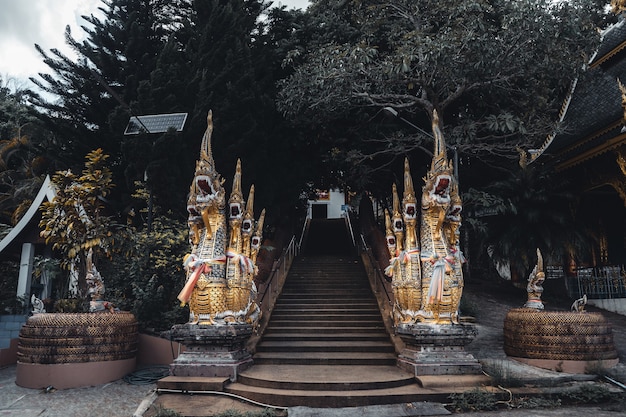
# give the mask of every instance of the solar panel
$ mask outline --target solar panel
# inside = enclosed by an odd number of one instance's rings
[[[187,117],[188,113],[174,113],[170,114],[149,115],[141,116],[132,116],[129,121],[123,135],[135,135],[141,133],[161,133],[166,132],[171,128],[172,128],[179,132],[182,131]]]

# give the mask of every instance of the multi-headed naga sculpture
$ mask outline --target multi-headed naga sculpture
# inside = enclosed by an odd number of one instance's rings
[[[215,168],[211,147],[211,138],[213,129],[212,114],[209,110],[207,121],[207,128],[203,136],[200,154],[191,186],[187,205],[190,234],[191,253],[185,256],[184,264],[187,277],[186,284],[177,297],[183,305],[189,302],[190,312],[190,323],[199,324],[220,324],[247,323],[256,325],[260,317],[260,310],[255,302],[256,294],[256,287],[253,280],[257,272],[255,262],[261,244],[265,210],[261,214],[259,220],[255,222],[253,215],[254,187],[252,185],[246,205],[241,189],[241,161],[237,162],[232,190],[227,207],[223,180]]]
[[[463,287],[462,264],[464,260],[459,247],[459,229],[461,222],[462,203],[458,191],[458,184],[453,172],[452,162],[447,159],[446,146],[440,127],[437,111],[433,112],[432,127],[435,140],[433,159],[422,189],[421,204],[421,218],[419,232],[417,228],[417,200],[413,187],[408,160],[404,162],[404,194],[401,211],[395,183],[393,187],[393,217],[386,213],[387,244],[391,257],[390,264],[386,271],[387,275],[391,276],[395,299],[394,320],[396,324],[424,322],[441,324],[448,323],[458,323],[458,310]]]

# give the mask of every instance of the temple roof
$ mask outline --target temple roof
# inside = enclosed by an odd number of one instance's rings
[[[14,242],[18,243],[23,239],[28,230],[32,228],[32,223],[36,223],[35,227],[39,228],[39,208],[45,200],[50,201],[55,197],[56,193],[49,177],[47,175],[37,195],[34,199],[31,205],[26,212],[15,226],[0,242],[0,254]]]
[[[623,142],[626,137],[621,131],[624,125],[620,91],[617,82],[617,78],[626,83],[626,21],[621,21],[605,31],[599,49],[590,64],[590,68],[577,85],[561,126],[561,131],[543,151],[545,155],[550,155],[561,168],[577,164],[614,148]]]

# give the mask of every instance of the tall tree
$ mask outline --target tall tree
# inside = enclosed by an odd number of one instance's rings
[[[12,89],[0,78],[0,223],[15,224],[28,207],[41,186],[46,172],[55,166],[54,160],[49,156],[49,149],[54,146],[53,138],[48,130],[43,129],[40,120],[40,116],[28,102],[29,91],[18,88]]]
[[[112,157],[110,162],[114,175],[119,178],[123,176],[124,164],[120,152],[124,128],[132,114],[145,114],[137,104],[138,88],[142,81],[148,79],[155,66],[158,55],[169,35],[180,26],[180,21],[189,7],[189,1],[139,0],[103,0],[103,7],[99,7],[104,17],[84,16],[88,24],[82,27],[87,37],[81,43],[74,38],[68,25],[66,29],[66,41],[77,55],[75,59],[64,55],[57,49],[53,49],[48,53],[35,45],[51,70],[51,74],[39,74],[41,79],[32,78],[33,83],[48,94],[34,98],[34,103],[40,108],[44,109],[49,127],[59,139],[57,153],[67,167],[78,167],[84,155],[97,148],[101,148]],[[118,181],[124,187],[125,181]],[[120,192],[126,191],[122,186]]]
[[[340,160],[351,162],[343,167],[364,177],[363,165],[373,169],[386,165],[398,155],[423,154],[423,148],[430,148],[430,138],[411,126],[406,126],[401,135],[396,135],[380,114],[382,108],[391,107],[410,122],[428,132],[433,109],[440,114],[447,142],[462,154],[477,157],[492,163],[517,157],[516,147],[530,148],[538,145],[554,125],[562,102],[572,81],[579,75],[600,39],[594,22],[601,12],[596,3],[580,0],[557,2],[546,0],[474,0],[461,2],[450,0],[348,1],[316,0],[310,11],[326,17],[329,9],[344,18],[331,21],[346,28],[341,32],[358,31],[358,38],[332,40],[307,53],[296,62],[295,72],[282,82],[278,108],[300,125],[313,127],[357,121],[349,126],[361,133],[346,137]]]

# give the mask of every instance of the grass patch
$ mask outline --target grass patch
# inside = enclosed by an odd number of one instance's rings
[[[231,409],[215,415],[212,417],[278,417],[284,415],[284,413],[278,413],[271,409],[266,409],[259,411],[250,411],[242,412],[237,410]]]
[[[565,392],[561,396],[565,402],[576,404],[596,404],[605,403],[613,400],[615,396],[606,386],[598,384],[586,384]]]
[[[497,409],[498,403],[497,396],[493,393],[476,387],[475,389],[461,393],[452,394],[448,397],[452,402],[448,406],[451,411],[456,412],[483,411],[489,411]]]

